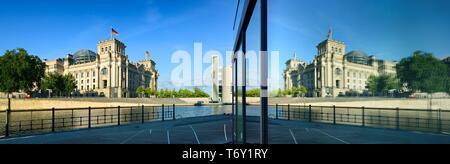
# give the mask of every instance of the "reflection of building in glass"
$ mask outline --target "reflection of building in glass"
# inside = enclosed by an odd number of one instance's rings
[[[287,67],[284,73],[285,88],[289,89],[293,87],[304,86],[308,89],[308,96],[315,97],[328,97],[326,96],[336,97],[351,92],[356,92],[361,93],[367,90],[366,87],[367,80],[371,75],[378,76],[384,74],[396,74],[395,64],[397,63],[389,61],[376,59],[375,56],[370,56],[361,51],[352,51],[345,54],[346,50],[346,45],[342,42],[331,39],[331,31],[327,39],[319,44],[317,47],[318,53],[315,57],[313,63],[307,65],[302,61],[295,59],[290,60],[286,63]]]
[[[108,39],[97,44],[98,53],[88,50],[81,50],[72,55],[68,55],[63,59],[59,59],[52,61],[46,61],[47,69],[46,73],[56,72],[62,74],[71,74],[75,77],[77,85],[77,91],[83,95],[102,96],[113,98],[136,97],[136,89],[141,86],[147,88],[157,89],[157,80],[159,75],[155,67],[156,63],[151,60],[144,60],[137,63],[132,63],[128,60],[128,56],[125,52],[126,47],[123,43],[116,39]]]
[[[448,65],[450,66],[450,57],[448,57],[444,59],[443,62]]]
[[[300,60],[296,59],[296,57],[293,58],[295,59],[291,59],[286,62],[287,67],[286,68],[283,75],[285,80],[284,79],[284,83],[285,89],[292,89],[293,87],[297,87],[300,82],[297,80],[300,80],[300,77],[297,77],[301,74],[298,72],[302,72],[303,70],[301,69],[305,68],[306,64],[306,63]]]
[[[450,57],[448,57],[444,59],[443,62],[448,66],[449,70],[449,77],[450,75]]]

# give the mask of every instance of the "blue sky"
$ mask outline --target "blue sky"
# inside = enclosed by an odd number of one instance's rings
[[[96,50],[96,42],[110,38],[110,27],[112,26],[121,34],[117,38],[127,45],[127,53],[132,61],[137,61],[145,58],[145,51],[150,51],[161,75],[160,82],[161,88],[172,88],[169,82],[171,70],[179,65],[170,63],[172,53],[178,50],[185,50],[193,54],[194,41],[203,43],[203,51],[217,50],[225,54],[226,50],[231,50],[234,43],[235,32],[232,28],[237,0],[137,0],[129,1],[107,0],[3,0],[0,9],[0,31],[2,32],[0,42],[0,52],[10,49],[22,47],[44,59],[55,59],[82,49]],[[439,59],[450,55],[450,1],[446,0],[269,0],[269,49],[281,51],[280,63],[284,63],[296,51],[298,58],[311,62],[316,52],[315,46],[324,39],[329,28],[333,29],[335,39],[343,41],[347,44],[347,50],[361,50],[383,59],[398,60],[409,55],[417,49],[433,52]],[[284,68],[284,64],[280,64],[280,71]]]

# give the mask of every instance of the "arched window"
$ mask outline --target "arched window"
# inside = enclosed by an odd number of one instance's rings
[[[336,76],[340,76],[342,73],[341,74],[341,69],[337,68],[336,67],[335,74],[336,72]]]
[[[101,70],[102,74],[103,75],[107,75],[108,73],[108,69],[106,68],[104,68]]]

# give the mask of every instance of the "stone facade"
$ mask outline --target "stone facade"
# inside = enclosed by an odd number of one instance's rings
[[[136,89],[141,86],[147,88],[157,89],[157,81],[159,75],[155,67],[156,63],[151,60],[144,60],[137,63],[133,63],[129,61],[128,56],[125,52],[126,47],[125,44],[116,39],[111,39],[102,41],[97,44],[97,54],[89,50],[81,50],[73,55],[69,54],[63,59],[59,59],[52,61],[46,61],[47,69],[46,73],[54,72],[62,74],[71,74],[75,77],[77,85],[76,92],[81,95],[106,97],[111,98],[137,97]]]
[[[330,32],[326,40],[318,44],[317,49],[317,54],[311,64],[304,64],[304,62],[299,60],[290,60],[286,63],[287,67],[284,73],[285,87],[286,89],[299,86],[305,86],[308,90],[307,96],[312,97],[336,97],[351,92],[364,93],[362,92],[367,91],[366,87],[368,78],[372,75],[377,76],[384,74],[396,74],[396,62],[376,59],[375,56],[370,56],[363,52],[359,51],[352,51],[346,54],[346,45],[342,42],[332,39]]]
[[[302,72],[306,65],[306,64],[304,61],[298,60],[294,58],[295,59],[291,59],[286,62],[286,70],[284,70],[283,78],[285,79],[284,81],[284,85],[285,89],[291,89],[294,87],[298,87],[298,86],[300,83],[301,78],[299,77],[300,73],[301,72]]]

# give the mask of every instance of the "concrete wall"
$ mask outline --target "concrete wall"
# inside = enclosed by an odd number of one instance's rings
[[[58,108],[83,108],[91,106],[92,107],[106,107],[127,106],[134,106],[147,105],[145,106],[154,105],[159,105],[163,104],[170,105],[174,104],[179,105],[192,105],[198,102],[198,101],[202,101],[207,104],[210,100],[207,98],[188,98],[166,99],[118,99],[96,98],[83,98],[79,99],[12,99],[11,102],[12,109],[16,110],[25,109],[49,109],[53,107]],[[7,99],[0,99],[0,110],[5,110],[7,107]]]
[[[429,109],[429,105],[430,103],[428,99],[401,99],[379,98],[332,98],[328,99],[324,98],[270,98],[268,102],[272,105],[279,104],[291,104],[302,105],[325,106],[330,106],[334,105],[338,106],[359,107],[370,107],[391,108],[395,108],[420,109]],[[432,99],[432,108],[437,109],[450,110],[450,99]]]
[[[206,104],[208,104],[209,100],[208,98],[188,98],[166,99],[118,99],[96,98],[84,98],[82,99],[12,99],[12,109],[48,109],[53,107],[58,108],[69,108],[100,107],[132,106],[145,105],[159,105],[164,104],[169,105],[173,104],[180,105],[192,105],[202,100]],[[337,98],[333,99],[313,98],[269,98],[270,105],[281,104],[303,105],[326,106],[330,106],[334,105],[338,106],[361,107],[374,107],[395,108],[428,109],[429,107],[429,100],[425,99],[394,99],[372,98],[364,99],[366,98]],[[437,109],[450,110],[450,99],[433,99],[433,109]],[[0,110],[3,110],[7,108],[7,99],[0,99]],[[247,98],[248,103],[253,104],[260,104],[260,98]]]

